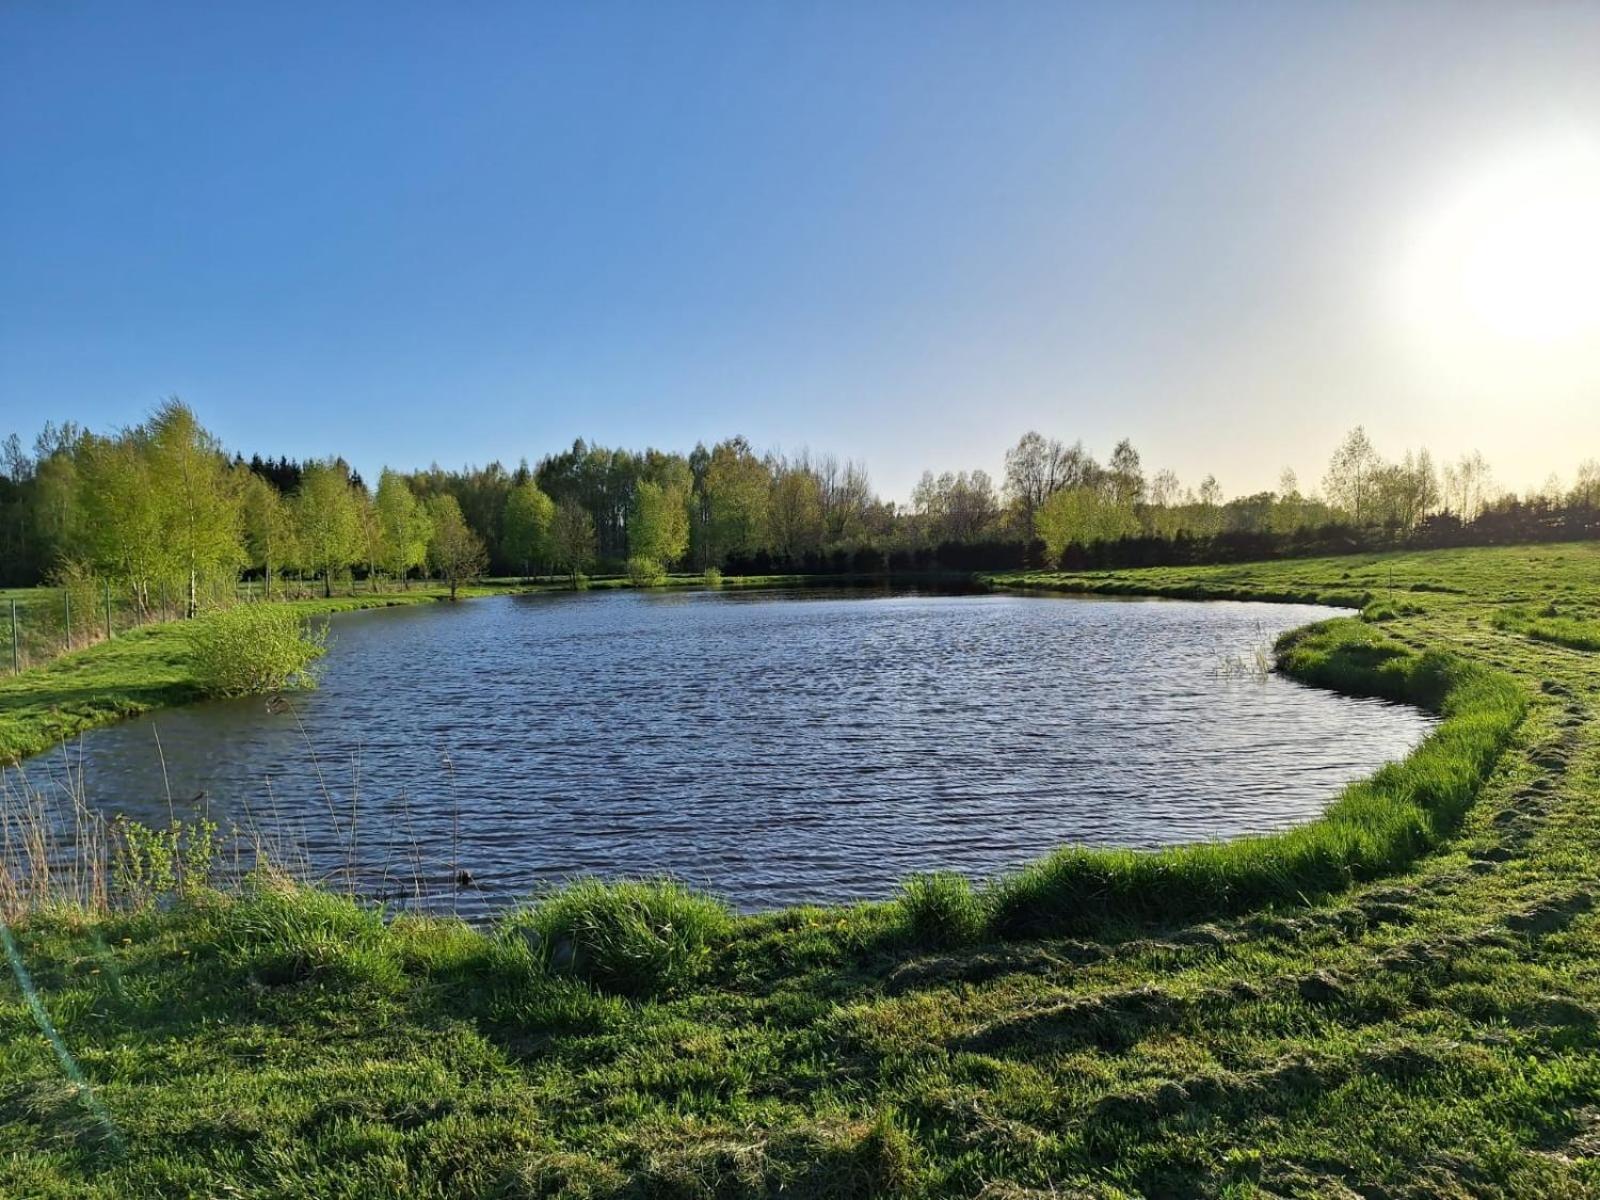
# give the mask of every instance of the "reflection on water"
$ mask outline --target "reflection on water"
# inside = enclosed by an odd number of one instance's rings
[[[198,797],[215,819],[289,837],[325,872],[355,858],[370,890],[423,877],[436,901],[478,914],[573,874],[638,875],[670,872],[725,895],[742,908],[886,896],[908,872],[948,868],[985,878],[1065,843],[1149,847],[1271,830],[1314,817],[1343,784],[1406,752],[1430,727],[1423,714],[1375,701],[1343,698],[1275,678],[1226,677],[1218,665],[1330,611],[1307,606],[991,596],[701,592],[510,597],[336,616],[323,686],[276,713],[260,700],[207,703],[93,732],[79,746],[92,802],[157,824]],[[36,783],[58,769],[59,753],[27,765]],[[476,883],[458,896],[450,882],[456,860]]]

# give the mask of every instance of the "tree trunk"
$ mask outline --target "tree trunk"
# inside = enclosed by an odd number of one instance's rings
[[[191,565],[188,577],[187,619],[193,619],[197,614],[197,574]]]
[[[331,587],[331,567],[326,567],[324,573],[324,592],[325,598],[331,598],[332,594]]]

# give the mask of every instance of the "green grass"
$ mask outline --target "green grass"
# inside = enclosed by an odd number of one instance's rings
[[[1600,605],[1559,604],[1552,601],[1536,609],[1525,606],[1512,606],[1498,610],[1494,615],[1494,626],[1544,642],[1586,652],[1600,652]]]
[[[1000,1200],[1065,1196],[1595,1196],[1600,1184],[1600,660],[1497,621],[1500,611],[1600,601],[1600,547],[1583,544],[1159,571],[1011,577],[1037,589],[1346,599],[1367,613],[1285,639],[1282,667],[1320,685],[1418,702],[1442,718],[1416,753],[1342,794],[1322,820],[1280,836],[1150,855],[1064,852],[988,889],[941,876],[910,882],[897,902],[736,918],[671,884],[582,885],[490,929],[379,915],[327,894],[266,885],[108,916],[41,912],[16,932],[45,1008],[120,1134],[120,1150],[69,1086],[17,988],[0,982],[0,1194],[31,1197],[304,1196],[966,1196]]]
[[[662,995],[686,989],[707,971],[714,949],[727,941],[734,924],[730,910],[718,900],[695,893],[672,880],[607,883],[583,878],[544,897],[527,910],[503,922],[506,936],[522,938],[533,958],[551,973],[585,980],[601,991],[628,996]]]

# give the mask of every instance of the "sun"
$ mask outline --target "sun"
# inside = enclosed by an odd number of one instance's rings
[[[1567,139],[1506,156],[1456,184],[1420,224],[1412,239],[1405,272],[1405,306],[1410,320],[1429,330],[1434,338],[1465,346],[1486,338],[1533,347],[1565,345],[1600,337],[1600,149],[1594,144]]]

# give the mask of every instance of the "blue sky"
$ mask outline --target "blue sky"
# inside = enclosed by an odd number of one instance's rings
[[[1503,482],[1520,487],[1600,452],[1600,330],[1504,351],[1491,370],[1397,320],[1389,296],[1417,229],[1478,173],[1531,147],[1600,138],[1600,5],[892,3],[242,5],[14,0],[0,8],[0,433],[67,417],[98,428],[136,421],[164,395],[182,395],[233,448],[302,457],[342,451],[363,469],[535,458],[576,438],[680,449],[740,431],[758,445],[861,457],[886,495],[903,498],[921,469],[999,468],[1004,448],[1031,426],[1104,452],[1122,435],[1190,483],[1212,470],[1230,493],[1272,486],[1286,464],[1314,483],[1336,438],[1358,421],[1391,453],[1425,442],[1446,456],[1480,446]]]

